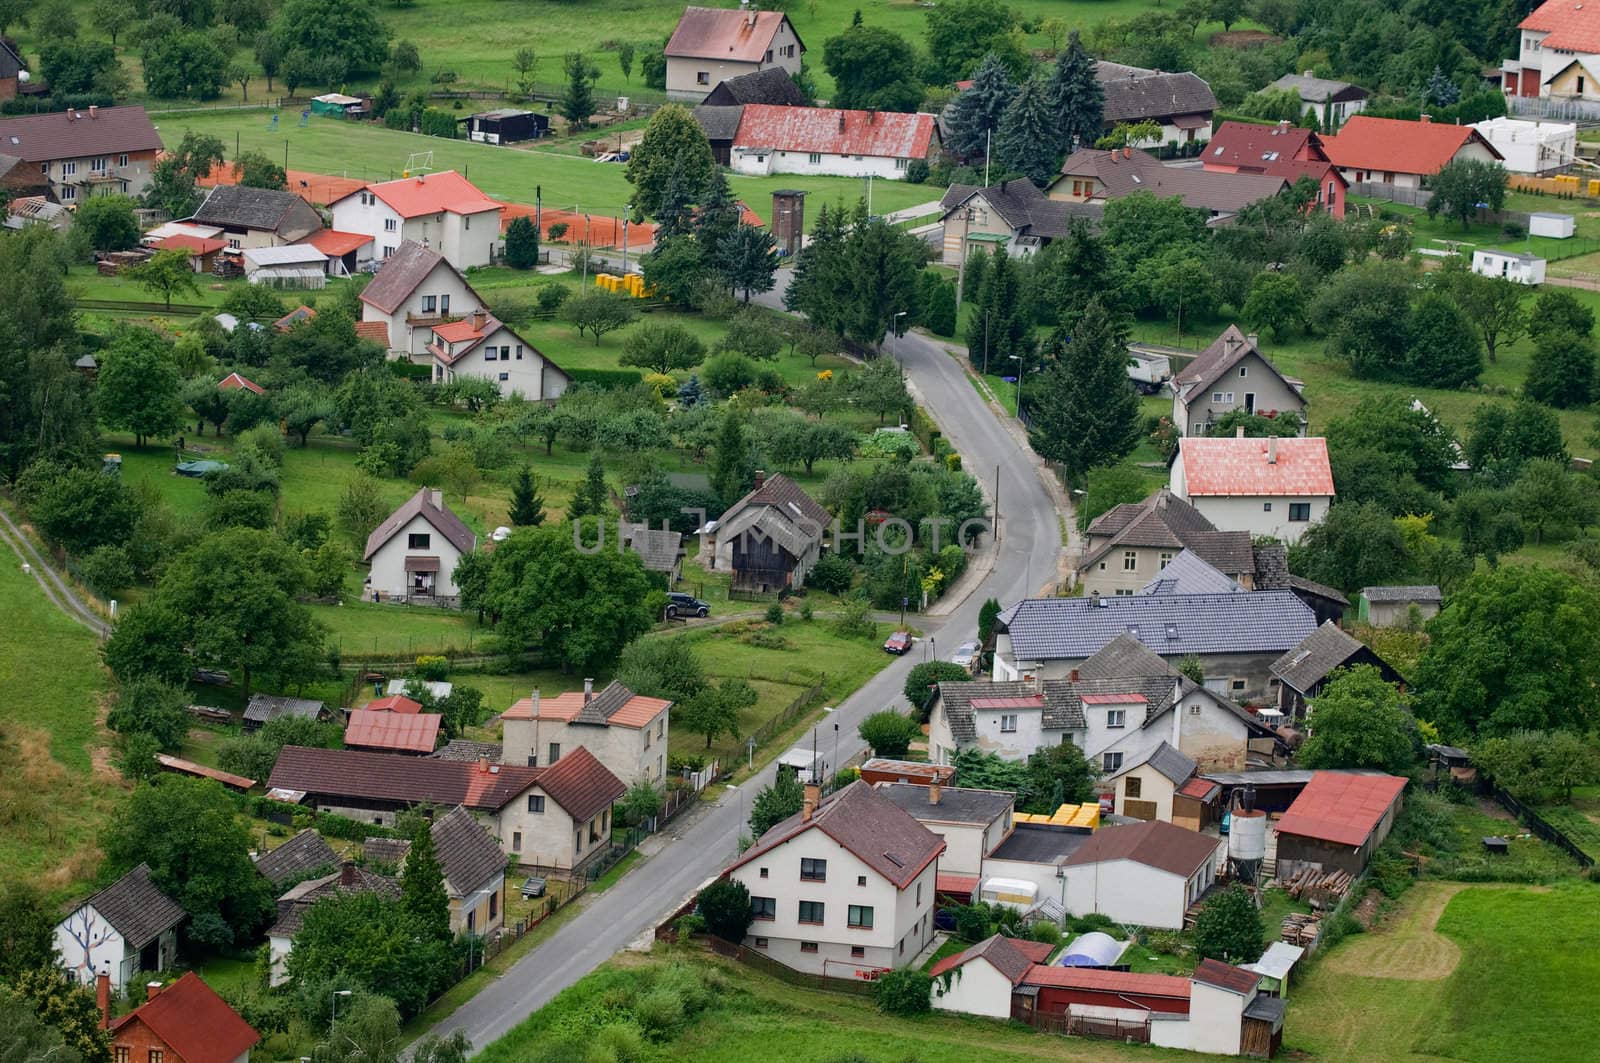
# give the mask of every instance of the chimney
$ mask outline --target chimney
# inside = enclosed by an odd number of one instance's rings
[[[345,861],[341,866],[339,874],[339,886],[345,888],[354,887],[357,883],[357,870],[355,864],[350,861]],[[482,762],[487,764],[486,760]]]
[[[88,109],[89,116],[92,120],[97,118],[97,105],[91,104]]]
[[[755,488],[759,489],[763,487],[765,482],[765,472],[761,469],[757,469],[755,473],[754,484]]]
[[[472,319],[473,327],[474,331],[481,331],[485,326],[487,322],[487,312],[480,307],[473,312]]]
[[[593,678],[585,678],[584,683],[583,702],[586,706],[592,700],[593,694]]]
[[[1309,70],[1304,71],[1303,77],[1310,78],[1314,77],[1314,72],[1308,69]]]
[[[530,714],[531,718],[537,719],[539,715],[540,701],[540,691],[536,688],[532,690],[530,698]]]
[[[108,1027],[110,1022],[110,981],[108,972],[102,971],[96,975],[96,995],[97,1005],[101,1014],[101,1028]]]
[[[807,784],[804,788],[804,793],[802,811],[802,822],[809,822],[812,818],[820,799],[820,787],[816,784]]]
[[[1425,124],[1431,123],[1431,115],[1424,113],[1419,116],[1419,122]]]
[[[1133,152],[1132,146],[1125,146],[1123,149],[1123,155],[1124,159],[1130,159]]]
[[[159,981],[151,981],[146,984],[147,996],[147,1002],[154,999],[159,993],[163,987]]]
[[[1258,334],[1253,332],[1249,334],[1248,333],[1246,338],[1251,347],[1258,347]]]
[[[1236,427],[1236,432],[1235,439],[1241,439],[1245,438],[1245,427],[1241,425]]]
[[[1091,607],[1098,607],[1100,596],[1098,590],[1093,590],[1090,595]]]
[[[1280,120],[1277,124],[1277,134],[1273,135],[1287,133],[1290,128],[1290,122],[1287,120]]]
[[[488,773],[489,765],[487,757],[479,756],[477,763],[477,771],[480,773]]]
[[[1072,668],[1069,673],[1069,677],[1070,681],[1075,683],[1079,681],[1080,677],[1079,669],[1075,668]]]
[[[839,111],[838,126],[840,132],[844,132],[846,128],[846,119],[844,111]]]
[[[1267,447],[1266,451],[1268,464],[1276,464],[1277,458],[1277,450],[1278,438],[1275,436],[1269,436],[1267,440]]]
[[[70,122],[75,121],[77,116],[76,112],[69,108],[66,112],[67,120]]]
[[[432,489],[430,493],[431,502],[434,507],[443,509],[444,505],[442,490],[436,489]]]
[[[936,806],[940,804],[942,793],[942,789],[940,785],[937,781],[932,781],[928,787],[928,801],[930,805]]]

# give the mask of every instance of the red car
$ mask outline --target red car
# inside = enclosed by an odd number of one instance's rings
[[[883,648],[888,653],[896,655],[903,655],[911,649],[912,639],[907,631],[896,631],[886,641]]]

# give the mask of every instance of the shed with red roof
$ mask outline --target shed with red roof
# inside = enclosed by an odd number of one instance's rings
[[[434,713],[410,713],[375,711],[368,709],[356,709],[350,715],[344,737],[345,748],[370,751],[414,755],[430,754],[437,744],[442,715]]]
[[[1358,875],[1366,866],[1374,849],[1388,836],[1400,808],[1407,779],[1389,775],[1318,771],[1277,823],[1277,870],[1279,877],[1288,877],[1306,864],[1328,871],[1337,869]]]
[[[925,160],[941,142],[935,115],[750,104],[743,107],[732,142],[730,162],[736,172],[761,176],[788,173],[904,179],[913,160]]]
[[[1269,537],[1295,543],[1310,525],[1324,518],[1336,492],[1325,438],[1245,438],[1241,427],[1237,437],[1183,437],[1170,471],[1170,491],[1177,497],[1186,501],[1221,530],[1250,532],[1253,537]]]

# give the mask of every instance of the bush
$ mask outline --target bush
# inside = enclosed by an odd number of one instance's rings
[[[536,299],[536,304],[540,312],[554,314],[560,308],[570,295],[570,290],[566,285],[558,283],[550,283],[539,287]]]
[[[845,558],[835,553],[825,553],[815,564],[806,575],[806,585],[828,593],[842,594],[849,590],[855,575],[855,567]]]
[[[930,168],[926,160],[921,158],[913,158],[906,168],[905,180],[911,184],[923,184],[929,179]]]
[[[701,891],[697,898],[698,909],[710,932],[723,939],[735,943],[742,942],[753,919],[750,898],[747,888],[741,883],[731,879],[720,879]]]
[[[920,970],[901,969],[887,972],[880,976],[876,984],[876,999],[878,1008],[882,1013],[902,1017],[913,1017],[926,1014],[931,1010],[931,977]]]
[[[134,573],[127,549],[123,546],[107,544],[95,548],[79,562],[79,572],[86,583],[99,595],[108,596],[129,587],[134,581]]]
[[[833,622],[833,630],[842,637],[876,640],[878,628],[871,616],[871,606],[869,602],[859,599],[845,603],[840,614]]]
[[[917,722],[891,709],[886,709],[868,716],[859,726],[859,733],[872,749],[875,756],[897,758],[905,755],[912,741],[921,736],[921,729]]]
[[[436,655],[423,655],[416,658],[410,676],[428,682],[441,682],[446,680],[449,674],[449,661],[447,657]]]
[[[670,1039],[675,1028],[683,1022],[685,1009],[682,999],[668,987],[657,987],[640,997],[633,1009],[635,1019],[647,1037],[659,1043]]]
[[[785,615],[781,604],[774,602],[765,610],[765,619],[767,623],[774,625],[781,625],[785,619]]]
[[[1264,930],[1259,912],[1252,897],[1242,886],[1235,884],[1221,891],[1202,907],[1196,919],[1194,938],[1199,956],[1234,964],[1252,963],[1259,959],[1264,949]]]

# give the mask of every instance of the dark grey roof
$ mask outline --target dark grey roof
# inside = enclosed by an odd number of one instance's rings
[[[1255,562],[1249,533],[1244,531],[1220,531],[1192,505],[1163,487],[1141,502],[1121,504],[1102,514],[1091,523],[1087,531],[1091,539],[1110,537],[1087,553],[1078,571],[1087,571],[1116,547],[1133,547],[1193,551],[1200,559],[1226,575],[1241,576],[1254,571]]]
[[[498,844],[470,812],[459,806],[433,822],[430,833],[449,891],[458,896],[468,896],[482,888],[497,875],[503,875],[507,866],[507,858]]]
[[[806,99],[787,71],[782,66],[773,66],[722,81],[708,94],[703,103],[710,106],[723,105],[762,104],[785,106],[807,106]]]
[[[1410,585],[1408,586],[1371,586],[1362,588],[1359,594],[1370,602],[1413,602],[1438,603],[1442,601],[1442,595],[1439,587],[1435,585]]]
[[[1104,91],[1103,119],[1107,126],[1117,123],[1132,123],[1148,118],[1159,119],[1189,114],[1209,114],[1217,109],[1217,100],[1206,82],[1192,72],[1166,73],[1104,62],[1096,62],[1096,74]]]
[[[1176,594],[1180,595],[1246,593],[1244,587],[1203,560],[1191,550],[1185,549],[1169,561],[1152,580],[1139,590],[1138,594]]]
[[[367,541],[364,559],[368,560],[415,517],[421,516],[463,554],[472,552],[476,545],[476,536],[444,503],[442,493],[424,486],[405,502],[370,534]]]
[[[1270,667],[1271,673],[1303,695],[1334,670],[1345,665],[1365,648],[1363,644],[1340,629],[1331,620],[1324,623],[1295,647],[1276,660]]]
[[[1299,395],[1299,390],[1260,350],[1255,340],[1241,331],[1237,325],[1230,324],[1203,352],[1174,377],[1173,383],[1186,405],[1191,405],[1208,392],[1217,380],[1251,355],[1257,356],[1270,372],[1279,379],[1292,394]]]
[[[409,840],[398,838],[389,838],[369,837],[362,842],[362,855],[367,862],[383,864],[399,871],[409,851],[411,844]]]
[[[1365,89],[1348,82],[1315,77],[1308,72],[1304,74],[1286,74],[1268,85],[1269,89],[1295,91],[1303,101],[1315,103],[1337,102],[1367,98],[1371,94]]]
[[[178,925],[188,914],[179,904],[161,892],[153,883],[149,866],[142,862],[111,884],[87,898],[84,904],[91,906],[133,949],[141,949],[165,932]]]
[[[14,78],[20,72],[29,68],[7,40],[0,38],[0,78]]]
[[[502,744],[497,742],[482,742],[463,739],[454,739],[428,755],[434,759],[475,762],[485,758],[491,763],[500,763],[503,753]]]
[[[361,868],[351,866],[337,870],[328,875],[298,884],[277,900],[278,918],[267,931],[267,936],[292,938],[301,927],[305,913],[319,900],[331,896],[370,892],[391,898],[399,898],[401,888],[398,879],[373,873]],[[350,882],[344,882],[347,872]]]
[[[608,726],[611,717],[626,706],[637,695],[618,681],[614,680],[587,700],[570,722],[577,724],[589,724],[599,726]]]
[[[979,826],[986,826],[1007,813],[1014,805],[1015,795],[1009,792],[948,786],[935,788],[927,785],[910,783],[881,783],[876,786],[877,791],[920,821],[969,824]],[[938,804],[932,803],[931,796],[936,789],[938,794]]]
[[[191,218],[195,223],[277,232],[284,229],[284,235],[294,238],[321,227],[320,220],[302,198],[292,192],[239,185],[219,185],[213,188]]]
[[[1286,1002],[1283,998],[1257,993],[1243,1011],[1243,1016],[1250,1019],[1267,1022],[1275,1027],[1284,1020],[1286,1009]]]
[[[1110,679],[1171,673],[1174,667],[1128,632],[1121,632],[1078,667],[1080,679]]]
[[[1165,657],[1193,654],[1281,653],[1294,646],[1316,627],[1315,615],[1297,596],[1285,590],[1234,594],[1146,595],[1088,598],[1026,599],[1002,613],[998,623],[1010,636],[1013,655],[1019,660],[1032,661],[1088,658],[1122,632],[1132,633],[1148,648]]]
[[[1180,786],[1194,774],[1197,768],[1196,762],[1166,741],[1163,741],[1136,759],[1123,765],[1116,777],[1147,764],[1176,786]]]
[[[277,718],[294,717],[317,719],[325,710],[325,705],[321,701],[263,694],[252,695],[243,716],[246,721],[265,723]]]
[[[663,528],[651,528],[647,524],[624,522],[621,526],[621,533],[625,545],[640,556],[647,571],[670,572],[675,569],[683,549],[681,533]]]
[[[1310,595],[1327,599],[1342,605],[1349,606],[1349,599],[1335,588],[1306,579],[1302,577],[1290,574],[1288,578],[1288,587],[1301,596]]]
[[[693,108],[693,116],[700,125],[708,140],[717,141],[732,141],[736,134],[743,111],[742,106],[736,105],[720,106],[701,104]]]
[[[1015,179],[984,187],[952,184],[940,202],[946,216],[967,203],[972,197],[980,195],[1008,226],[1018,234],[1053,239],[1068,236],[1074,220],[1081,219],[1095,225],[1103,218],[1104,206],[1098,203],[1078,203],[1050,199],[1029,180]]]
[[[290,879],[302,876],[309,872],[338,864],[340,858],[316,830],[307,828],[276,848],[260,856],[255,863],[256,870],[277,887]]]
[[[990,859],[1013,860],[1034,863],[1054,864],[1068,857],[1093,836],[1088,833],[1079,833],[1051,827],[1029,824],[1018,824],[1006,839],[988,855]]]
[[[757,506],[767,506],[777,510],[791,521],[802,520],[814,523],[817,528],[824,531],[832,519],[828,511],[814,500],[796,483],[783,474],[774,474],[766,477],[762,484],[732,505],[722,514],[719,523],[724,525],[744,509]],[[821,538],[820,530],[816,537]]]

